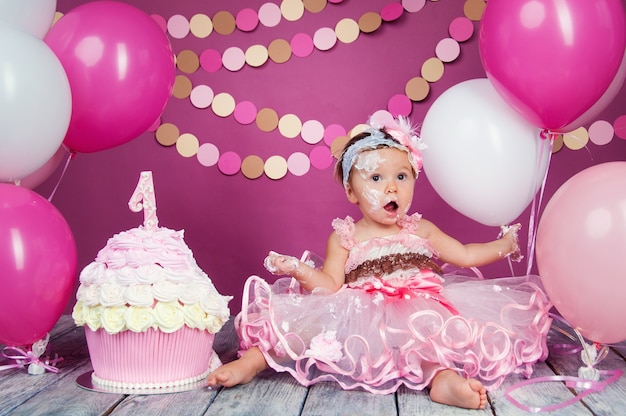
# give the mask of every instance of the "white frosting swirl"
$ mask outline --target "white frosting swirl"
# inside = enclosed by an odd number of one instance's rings
[[[183,240],[184,231],[175,231],[161,227],[149,232],[142,226],[112,236],[98,254],[95,261],[85,267],[80,274],[80,285],[77,292],[77,301],[72,314],[77,325],[87,325],[94,331],[101,328],[112,334],[125,330],[141,332],[151,327],[166,332],[173,332],[185,325],[214,333],[218,332],[231,315],[227,304],[233,297],[220,295],[209,278],[198,266],[191,251]]]

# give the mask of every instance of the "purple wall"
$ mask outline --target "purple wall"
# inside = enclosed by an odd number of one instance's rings
[[[236,296],[230,305],[232,313],[239,312],[244,279],[253,273],[274,280],[261,266],[268,250],[299,256],[305,248],[323,254],[331,219],[349,214],[358,217],[358,209],[346,201],[341,187],[333,180],[331,168],[320,170],[314,167],[304,176],[287,175],[274,181],[265,176],[252,180],[239,173],[228,177],[215,166],[205,167],[194,157],[184,158],[172,147],[161,146],[153,133],[145,133],[127,144],[100,152],[77,155],[71,162],[52,201],[70,224],[78,246],[79,270],[91,262],[112,234],[141,225],[144,216],[130,211],[127,204],[143,169],[153,171],[160,226],[185,230],[185,237],[199,264],[213,280],[220,293]],[[184,74],[195,84],[208,84],[217,92],[229,92],[237,101],[250,100],[259,108],[269,107],[281,114],[294,113],[302,120],[316,119],[326,125],[337,123],[348,128],[365,121],[372,112],[385,108],[390,97],[403,92],[406,81],[420,74],[421,63],[433,56],[437,42],[448,36],[448,26],[454,18],[463,16],[464,0],[429,1],[421,12],[404,15],[395,22],[386,23],[372,35],[363,35],[352,44],[338,43],[328,52],[315,51],[306,58],[292,57],[287,63],[277,64],[269,61],[259,68],[246,67],[236,73],[224,69],[210,74],[200,69],[192,74]],[[313,146],[296,137],[288,140],[276,131],[267,133],[259,130],[255,124],[241,125],[232,117],[219,118],[209,109],[198,110],[188,100],[171,97],[163,115],[163,121],[177,124],[182,132],[194,133],[201,141],[215,143],[222,152],[232,150],[243,156],[255,154],[264,159],[276,154],[286,157],[297,151],[309,154]],[[206,40],[192,36],[171,40],[175,53],[188,49],[199,53],[207,47],[221,51],[233,45],[244,49],[253,44],[267,45],[276,38],[289,39],[298,32],[312,34],[321,27],[333,27],[342,18],[350,17],[356,20],[366,11],[379,11],[388,1],[346,0],[339,4],[329,4],[321,13],[307,13],[297,22],[282,22],[274,28],[259,27],[251,33],[236,32],[227,36],[212,33]],[[493,239],[499,230],[468,219],[447,205],[430,186],[425,174],[418,179],[413,208],[463,242]],[[572,175],[592,165],[614,160],[626,160],[626,141],[615,137],[609,144],[601,146],[589,143],[586,149],[575,151],[565,148],[553,155],[543,203]],[[427,100],[413,103],[411,119],[420,124],[430,105],[446,89],[464,80],[485,77],[478,51],[478,21],[472,38],[461,44],[461,55],[456,61],[446,64],[442,79],[433,83]],[[194,0],[128,0],[149,14],[157,14],[167,19],[176,13],[189,18],[199,12],[212,17],[218,10],[227,10],[234,14],[243,7],[241,2]],[[612,122],[626,111],[626,97],[622,92],[600,118]],[[508,263],[503,262],[481,269],[486,276],[510,275]],[[59,178],[59,170],[36,190],[47,197]],[[58,10],[64,13],[87,1],[58,0]],[[256,10],[267,0],[247,0],[245,6]],[[528,209],[518,220],[528,229],[529,215]],[[516,273],[524,273],[526,264],[514,265]],[[558,76],[558,63],[548,67]],[[71,299],[65,312],[70,312],[75,300]]]

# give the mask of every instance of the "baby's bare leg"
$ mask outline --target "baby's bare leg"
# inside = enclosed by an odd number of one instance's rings
[[[208,386],[215,386],[219,385],[229,387],[239,384],[245,384],[249,382],[260,372],[264,370],[268,367],[266,360],[261,351],[256,347],[252,347],[243,354],[239,359],[223,365],[218,368],[208,376]]]
[[[470,409],[485,409],[487,402],[487,398],[486,389],[479,380],[473,379],[467,379],[461,376],[452,370],[446,369],[437,373],[432,382],[430,388],[430,396],[433,401],[444,404]]]

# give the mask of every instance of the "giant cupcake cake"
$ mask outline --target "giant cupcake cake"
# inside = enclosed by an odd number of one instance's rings
[[[214,336],[229,318],[228,302],[233,298],[218,293],[209,277],[199,268],[191,251],[184,241],[184,232],[171,230],[158,225],[151,172],[142,172],[136,189],[128,205],[132,211],[144,211],[144,225],[114,235],[98,253],[96,259],[82,270],[76,303],[72,315],[77,325],[84,326],[90,356],[93,367],[92,380],[95,386],[129,389],[159,389],[198,384],[221,363],[213,348]]]

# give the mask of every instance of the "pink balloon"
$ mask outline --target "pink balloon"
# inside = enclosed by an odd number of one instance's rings
[[[9,184],[0,184],[0,343],[12,346],[26,346],[44,337],[53,327],[61,315],[73,291],[77,267],[77,253],[75,241],[71,230],[60,212],[48,201],[29,189]]]
[[[534,125],[554,131],[561,131],[591,108],[603,95],[618,72],[624,53],[626,42],[624,9],[621,0],[576,1],[572,0],[489,0],[482,19],[479,34],[479,44],[481,59],[489,79],[508,103]]]
[[[597,120],[597,118],[608,106],[615,98],[622,88],[626,77],[626,53],[625,53],[617,72],[610,85],[604,93],[590,108],[575,120],[568,125],[562,128],[561,131],[566,132],[572,131],[580,127]]]
[[[72,92],[72,113],[69,127],[64,142],[68,148],[77,152],[94,152],[114,147],[130,141],[148,129],[161,114],[171,94],[175,78],[174,56],[169,41],[157,23],[146,13],[128,4],[112,1],[96,1],[83,4],[66,13],[48,32],[45,41],[58,57],[66,71]]]
[[[620,161],[600,164],[583,170],[566,181],[550,199],[540,220],[536,240],[536,251],[539,273],[548,295],[562,316],[588,340],[609,344],[626,340],[626,327],[624,320],[626,313],[626,303],[623,298],[626,292],[626,162]]]

